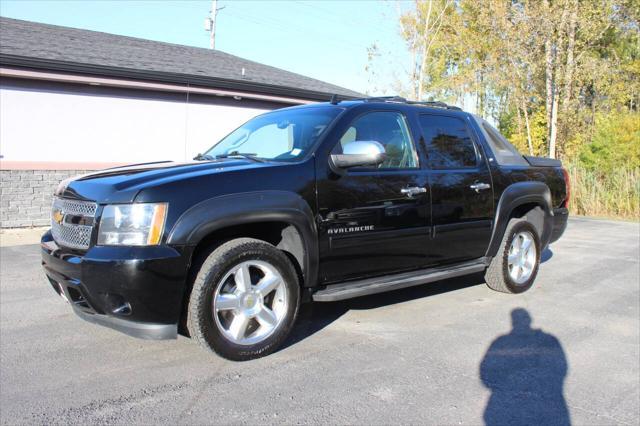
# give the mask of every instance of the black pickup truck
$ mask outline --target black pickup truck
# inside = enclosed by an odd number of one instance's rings
[[[286,108],[266,113],[246,123],[189,163],[157,162],[104,170],[62,182],[56,191],[52,209],[52,229],[41,238],[42,264],[51,286],[84,319],[145,339],[177,338],[178,332],[189,335],[205,347],[229,359],[244,360],[266,355],[279,347],[293,327],[301,301],[336,301],[484,271],[487,285],[498,292],[521,293],[533,286],[543,250],[563,234],[568,219],[569,180],[559,161],[523,156],[485,120],[440,102],[417,103],[398,98],[368,98]]]

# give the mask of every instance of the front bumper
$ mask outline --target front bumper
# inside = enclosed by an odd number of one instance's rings
[[[147,339],[165,339],[176,338],[185,287],[188,256],[180,247],[157,246],[151,247],[93,247],[84,253],[74,252],[57,245],[48,231],[41,239],[42,264],[46,275],[55,291],[66,299],[81,318],[122,332],[135,337]]]
[[[74,307],[74,312],[81,318],[89,322],[107,327],[137,338],[155,340],[173,339],[177,338],[177,324],[159,324],[142,322],[138,322],[122,319],[117,317],[86,312],[84,309]]]

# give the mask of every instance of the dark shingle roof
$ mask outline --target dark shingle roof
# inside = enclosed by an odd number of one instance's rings
[[[326,100],[333,93],[348,97],[361,97],[359,93],[318,80],[248,60],[219,51],[105,33],[0,17],[0,63],[42,69],[81,72],[91,74],[188,83],[214,87],[300,97],[313,100]],[[243,67],[246,73],[242,77]]]

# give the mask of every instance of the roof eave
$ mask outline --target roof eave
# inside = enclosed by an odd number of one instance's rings
[[[18,55],[0,54],[0,64],[4,65],[59,72],[68,72],[93,76],[103,76],[145,80],[170,83],[188,84],[221,89],[228,89],[244,91],[248,93],[252,93],[291,97],[314,101],[328,101],[332,93],[312,91],[296,88],[259,83],[246,80],[233,80],[187,74],[169,73],[150,70],[141,70],[79,63],[22,56]],[[360,97],[337,93],[343,99],[354,99]]]

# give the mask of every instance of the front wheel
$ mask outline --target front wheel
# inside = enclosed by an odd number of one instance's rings
[[[259,240],[242,238],[230,241],[215,249],[203,263],[195,279],[188,308],[188,326],[190,334],[204,347],[230,360],[247,360],[267,355],[277,349],[287,337],[296,319],[300,296],[298,278],[294,267],[286,255],[270,244]]]
[[[524,219],[511,219],[508,224],[500,247],[500,251],[492,260],[485,273],[486,284],[493,290],[509,293],[521,293],[531,288],[538,272],[541,254],[540,240],[536,228]]]

